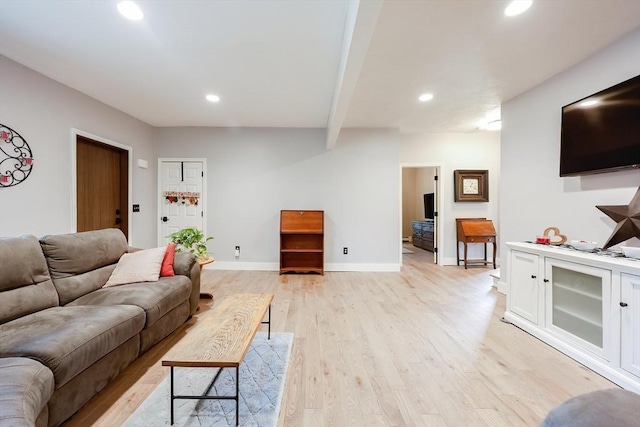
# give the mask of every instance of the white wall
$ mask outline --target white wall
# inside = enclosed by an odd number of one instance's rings
[[[133,153],[132,201],[141,205],[141,212],[132,214],[131,244],[141,247],[155,246],[155,171],[152,138],[153,130],[150,126],[0,55],[0,122],[18,132],[27,141],[33,152],[34,164],[31,174],[25,181],[14,187],[0,188],[0,235],[5,236],[58,234],[74,231],[71,208],[71,180],[76,171],[71,171],[71,129],[75,128],[132,147]],[[138,158],[149,160],[149,169],[139,169],[134,165]]]
[[[596,209],[595,205],[627,205],[640,185],[640,172],[636,170],[615,172],[577,177],[559,177],[561,108],[565,105],[640,74],[640,30],[636,30],[582,62],[502,105],[502,118],[503,124],[501,150],[501,217],[500,232],[502,244],[502,253],[506,254],[505,242],[532,240],[550,226],[556,226],[570,239],[583,239],[597,241],[601,247],[609,237],[615,226],[615,222]],[[500,277],[504,283],[508,277],[508,261],[504,255]]]
[[[281,209],[319,209],[325,211],[325,261],[327,270],[399,270],[399,218],[398,132],[389,130],[342,130],[335,149],[326,151],[325,129],[187,128],[158,128],[154,137],[158,157],[203,157],[207,159],[207,234],[215,237],[208,247],[216,259],[211,268],[241,268],[276,269],[279,262],[279,214]],[[237,261],[234,257],[235,245],[241,246],[241,256]],[[349,255],[342,255],[342,247],[349,247]]]
[[[500,135],[496,132],[477,132],[470,133],[401,134],[400,163],[405,166],[416,164],[440,165],[441,192],[439,198],[438,217],[440,221],[439,252],[443,264],[456,265],[456,233],[455,218],[464,217],[485,217],[492,220],[497,230],[499,226],[498,206],[499,196]],[[453,171],[459,169],[489,170],[489,202],[454,202],[454,190]],[[480,258],[482,253],[482,245],[469,245],[469,258]],[[487,254],[491,258],[491,249]]]

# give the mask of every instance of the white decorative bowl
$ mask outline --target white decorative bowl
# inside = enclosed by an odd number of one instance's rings
[[[621,248],[623,253],[626,257],[631,258],[640,259],[640,247],[636,247],[622,246]]]
[[[572,240],[568,243],[577,250],[581,250],[588,251],[592,250],[597,247],[597,242],[592,241],[578,240]]]

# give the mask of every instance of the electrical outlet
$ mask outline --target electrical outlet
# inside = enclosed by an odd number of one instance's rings
[[[235,246],[235,256],[237,259],[240,255],[240,246]]]
[[[346,255],[348,254],[348,249],[349,248],[345,247],[343,249],[343,254]]]

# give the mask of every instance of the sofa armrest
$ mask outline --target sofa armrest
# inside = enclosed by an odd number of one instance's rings
[[[193,314],[197,311],[200,292],[200,266],[194,254],[183,252],[176,252],[174,262],[174,271],[176,275],[183,275],[189,277],[192,283],[192,288],[190,298],[190,313]]]
[[[47,404],[54,391],[54,375],[47,367],[34,360],[20,357],[0,358],[0,425],[20,427],[46,426],[48,422],[48,409]]]

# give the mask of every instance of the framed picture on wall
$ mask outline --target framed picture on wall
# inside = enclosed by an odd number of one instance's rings
[[[454,198],[455,202],[489,202],[488,185],[488,170],[454,170]]]

